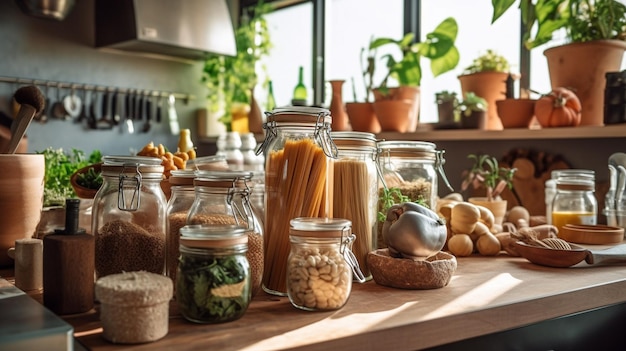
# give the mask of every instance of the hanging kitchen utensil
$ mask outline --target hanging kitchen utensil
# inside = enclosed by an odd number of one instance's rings
[[[162,113],[163,97],[161,93],[159,92],[158,91],[158,96],[156,102],[155,121],[160,124],[162,119]]]
[[[133,93],[130,89],[127,94],[126,93],[124,108],[125,116],[125,131],[129,133],[129,134],[133,134],[135,131],[134,132],[133,113],[132,115],[133,109],[133,99],[134,101]]]
[[[93,98],[91,101],[88,118],[88,127],[92,129],[97,129],[97,122],[101,115],[101,111],[102,97],[100,92],[94,89],[93,94]]]
[[[56,89],[57,89],[56,100],[53,104],[52,109],[52,114],[55,119],[59,119],[64,120],[68,118],[69,118],[65,109],[62,97],[62,88],[60,84],[57,84]]]
[[[74,123],[80,123],[87,118],[87,112],[89,107],[88,104],[88,97],[90,100],[90,94],[88,90],[84,87],[83,86],[82,93],[82,104],[79,115],[78,115],[74,121],[76,122]]]
[[[70,94],[64,97],[63,101],[63,105],[66,112],[69,117],[74,118],[78,117],[81,113],[82,107],[82,101],[78,95],[76,94],[76,90],[73,84],[71,88]]]
[[[102,95],[102,103],[99,109],[100,109],[101,113],[101,117],[97,121],[97,129],[105,130],[112,129],[113,125],[112,120],[112,107],[113,93],[107,89]]]
[[[146,133],[151,129],[152,109],[152,103],[150,102],[151,96],[149,93],[145,93],[143,101],[143,116],[141,117],[145,117],[145,122],[142,129],[143,132]]]
[[[172,135],[179,135],[180,131],[177,114],[176,110],[175,105],[176,100],[174,95],[173,94],[169,94],[168,101],[168,118],[170,127],[170,131]]]
[[[123,98],[124,97],[120,96],[120,92],[116,89],[113,95],[113,100],[112,104],[113,108],[112,115],[112,120],[114,125],[119,125],[121,120],[121,110],[123,102]]]

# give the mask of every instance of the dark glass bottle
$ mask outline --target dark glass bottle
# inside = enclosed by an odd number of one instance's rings
[[[307,103],[307,89],[304,83],[303,72],[303,68],[301,65],[299,68],[299,73],[298,82],[294,89],[292,103],[292,105],[297,106],[305,106]]]

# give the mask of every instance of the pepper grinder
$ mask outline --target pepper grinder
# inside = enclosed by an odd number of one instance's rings
[[[43,242],[43,283],[44,287],[43,296],[44,305],[56,314],[63,315],[87,312],[94,307],[94,258],[95,244],[94,237],[86,233],[84,229],[78,227],[80,199],[66,199],[66,209],[65,228],[55,230],[55,232],[44,237]]]

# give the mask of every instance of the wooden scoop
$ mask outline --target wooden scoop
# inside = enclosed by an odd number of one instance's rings
[[[567,250],[553,249],[530,245],[520,241],[517,241],[516,246],[520,255],[529,261],[536,264],[551,267],[564,268],[572,266],[584,261],[590,265],[610,263],[622,263],[626,262],[626,243],[602,250],[591,250],[572,244],[571,243],[572,250]]]

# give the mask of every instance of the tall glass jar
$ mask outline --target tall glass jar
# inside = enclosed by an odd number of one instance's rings
[[[447,187],[452,190],[443,169],[445,162],[443,155],[444,151],[438,151],[434,143],[419,141],[380,141],[378,145],[380,149],[379,161],[385,184],[388,188],[396,188],[411,201],[422,199],[431,209],[435,208],[438,191],[438,183],[437,172],[439,172]]]
[[[248,236],[248,246],[247,257],[251,267],[251,282],[253,296],[257,294],[260,289],[263,273],[264,250],[263,233],[263,227],[252,208],[250,201],[250,194],[251,190],[249,186],[253,173],[248,171],[197,171],[194,181],[195,198],[188,214],[186,224],[200,224],[216,226],[233,225],[244,228]]]
[[[283,296],[287,294],[286,276],[287,258],[289,254],[289,220],[299,217],[333,217],[333,182],[332,163],[337,154],[337,150],[330,136],[331,117],[327,109],[310,107],[295,107],[291,106],[267,112],[267,121],[264,125],[266,132],[265,140],[257,150],[258,154],[264,150],[266,162],[265,177],[266,196],[265,229],[264,233],[265,259],[263,287],[267,293]]]
[[[186,224],[188,213],[195,199],[194,183],[195,171],[191,170],[172,170],[169,179],[171,186],[171,196],[167,204],[166,239],[166,275],[175,282],[179,256],[179,243],[180,229]]]
[[[353,251],[366,278],[371,280],[371,275],[366,263],[367,254],[377,248],[377,223],[378,185],[378,149],[375,134],[363,132],[332,132],[331,136],[338,149],[338,157],[334,164],[334,193],[333,218],[346,218],[352,222],[352,230],[356,237],[353,247]]]
[[[164,169],[159,158],[143,157],[105,156],[103,160],[102,172],[103,184],[94,198],[92,217],[92,231],[95,237],[95,269],[97,278],[112,274],[134,271],[146,271],[160,274],[164,274],[166,242],[166,198],[160,186]]]
[[[559,230],[566,224],[582,224],[595,225],[597,222],[597,201],[595,197],[595,172],[591,170],[575,169],[570,169],[566,170],[557,170],[552,172],[552,177],[556,182],[556,193],[553,200],[552,209],[552,224],[556,226]]]
[[[198,323],[221,323],[239,319],[247,310],[251,297],[250,267],[246,257],[248,237],[245,232],[245,228],[234,226],[218,226],[192,225],[181,228],[180,249],[181,254],[176,281],[176,299],[180,312],[187,320]]]
[[[288,258],[287,273],[287,290],[289,299],[293,306],[305,310],[313,311],[322,310],[335,310],[344,306],[350,295],[354,271],[359,281],[365,281],[357,262],[350,249],[355,238],[351,231],[351,223],[348,219],[333,218],[295,218],[290,221],[291,226],[289,231],[291,247]]]

